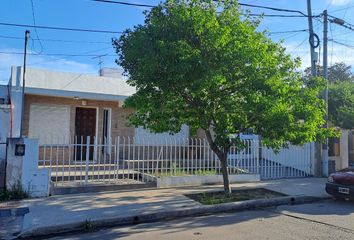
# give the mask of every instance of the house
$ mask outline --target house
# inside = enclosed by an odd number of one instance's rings
[[[329,157],[329,161],[333,164],[330,164],[332,168],[331,172],[346,168],[349,166],[353,166],[354,164],[354,137],[353,132],[354,131],[350,130],[341,129],[341,136],[337,138],[333,138],[329,139],[328,145],[329,153],[328,151]]]
[[[129,138],[137,142],[141,138],[147,138],[157,145],[167,136],[171,138],[187,138],[189,134],[188,127],[184,126],[180,133],[170,137],[169,133],[155,134],[141,128],[127,127],[127,116],[132,113],[132,109],[123,108],[123,101],[135,92],[135,88],[128,85],[122,75],[113,69],[102,69],[99,76],[75,73],[62,72],[42,69],[27,68],[26,75],[24,98],[24,108],[22,114],[22,89],[23,67],[12,67],[9,81],[7,85],[0,85],[0,187],[4,186],[6,149],[6,139],[20,137],[21,121],[23,121],[22,135],[30,138],[39,139],[39,145],[48,144],[59,144],[80,143],[85,144],[87,137],[90,137],[90,144],[108,142],[120,136]],[[39,158],[43,158],[43,152],[40,147]],[[93,158],[93,148],[90,148],[90,158]],[[85,157],[85,152],[83,156],[75,156],[78,158]]]
[[[28,68],[26,72],[24,112],[22,117],[21,107],[22,101],[22,76],[23,72],[22,67],[12,67],[10,80],[8,85],[12,108],[10,130],[12,138],[20,136],[21,120],[23,116],[23,135],[32,138],[38,138],[41,143],[67,143],[74,140],[75,136],[80,140],[90,136],[92,142],[94,137],[98,140],[110,139],[118,136],[122,136],[138,138],[143,137],[160,138],[166,134],[153,134],[141,128],[136,128],[127,126],[127,116],[132,113],[131,109],[122,108],[124,100],[135,92],[135,88],[128,85],[122,75],[109,69],[102,69],[99,76],[54,71]],[[175,137],[188,137],[188,128],[184,127],[180,133],[175,135]]]
[[[125,99],[135,93],[135,88],[128,85],[122,75],[108,69],[100,70],[100,76],[28,68],[26,72],[26,78],[23,102],[22,91],[23,67],[12,67],[9,82],[6,86],[1,86],[1,96],[5,110],[0,112],[0,118],[4,127],[0,132],[4,139],[8,137],[13,139],[24,135],[32,147],[33,157],[28,157],[31,161],[18,161],[26,164],[32,161],[32,169],[29,176],[23,184],[38,182],[39,189],[48,189],[47,185],[41,186],[41,182],[48,177],[57,184],[69,184],[73,182],[86,185],[95,181],[118,181],[122,179],[149,181],[156,175],[163,174],[172,174],[178,170],[190,174],[194,174],[199,171],[220,171],[220,162],[212,151],[203,135],[202,131],[198,131],[196,138],[190,139],[188,126],[183,126],[180,132],[174,135],[166,133],[154,134],[142,128],[127,126],[127,116],[132,113],[133,109],[122,108]],[[279,155],[261,146],[257,135],[242,135],[246,149],[239,152],[231,150],[229,156],[229,164],[231,173],[244,172],[260,174],[263,179],[271,179],[285,177],[295,177],[312,175],[313,149],[311,144],[301,147],[293,147],[289,149],[284,149]],[[13,149],[17,143],[14,139],[7,148],[11,156],[7,156],[7,162],[12,164],[18,160],[9,149]],[[28,166],[22,165],[23,172],[27,173]],[[286,161],[290,155],[295,157],[290,161]],[[123,137],[124,142],[119,142],[119,137]],[[39,145],[34,142],[39,139]],[[24,106],[22,113],[22,102]]]

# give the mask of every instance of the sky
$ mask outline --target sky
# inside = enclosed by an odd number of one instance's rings
[[[111,38],[118,38],[120,34],[78,32],[28,28],[22,28],[0,25],[0,84],[6,83],[9,79],[11,66],[19,66],[23,64],[23,55],[14,53],[22,53],[24,48],[24,34],[26,29],[30,30],[30,37],[28,48],[29,55],[27,59],[28,67],[91,74],[98,74],[99,66],[99,55],[106,55],[101,57],[102,67],[117,67],[115,60],[115,52],[111,44]],[[0,0],[0,23],[9,23],[59,27],[92,29],[118,31],[119,32],[138,24],[142,24],[144,20],[143,11],[149,8],[94,2],[89,0]],[[283,41],[282,43],[289,53],[302,59],[302,70],[310,65],[308,37],[308,32],[288,33],[274,33],[274,32],[304,29],[308,28],[307,18],[286,18],[264,17],[259,30],[267,29],[271,34],[271,38],[275,41]],[[330,23],[329,30],[329,38],[347,45],[343,46],[330,40],[328,47],[330,65],[337,62],[343,62],[354,67],[354,31]],[[354,24],[354,0],[312,0],[313,14],[320,14],[326,8],[330,15],[337,17]],[[239,3],[245,3],[298,10],[307,13],[306,0],[240,0]],[[157,5],[160,0],[121,0],[127,2]],[[322,39],[322,22],[314,19],[314,31]],[[253,13],[278,14],[287,14],[268,10],[249,8]],[[322,46],[318,50],[322,58]],[[91,55],[89,56],[72,56],[74,55]]]

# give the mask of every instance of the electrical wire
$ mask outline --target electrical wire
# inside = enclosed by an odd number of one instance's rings
[[[90,57],[99,56],[96,54],[73,54],[55,53],[27,53],[28,55],[41,56],[57,56],[74,57],[83,57],[87,56]],[[8,52],[0,51],[0,54],[17,55],[22,55],[25,53],[21,52]],[[105,56],[115,56],[117,55],[112,54],[108,54]]]
[[[280,31],[274,32],[270,32],[268,33],[272,35],[277,34],[292,33],[302,32],[306,32],[309,30],[307,29],[300,29],[298,30],[294,30]]]
[[[308,40],[307,36],[306,38],[297,45],[290,51],[288,52],[292,53],[306,42],[306,40]]]
[[[120,31],[105,30],[89,29],[77,28],[59,27],[45,26],[41,26],[35,25],[37,26],[26,24],[8,23],[4,22],[0,22],[0,25],[5,26],[21,27],[26,28],[36,28],[52,30],[72,31],[86,32],[101,33],[117,34],[121,34],[124,32]]]
[[[34,5],[33,0],[30,0],[31,4],[32,14],[34,29],[37,37],[37,41],[38,40],[40,45],[40,49],[39,53],[42,53],[43,51],[43,47],[42,42],[41,42],[37,31],[36,24],[36,20],[35,16]]]
[[[131,3],[119,1],[103,0],[91,0],[89,1],[98,2],[104,3],[117,4],[130,6],[139,7],[146,7],[151,8],[156,7],[155,5],[141,4],[135,3]]]
[[[56,39],[51,39],[41,38],[41,41],[52,42],[56,42],[73,43],[77,43],[82,44],[80,43],[95,44],[112,44],[112,42],[110,41],[90,41],[74,40]],[[0,38],[10,39],[23,40],[23,37],[10,36],[4,35],[0,35]],[[33,39],[34,41],[38,41],[37,39]]]
[[[346,43],[340,42],[336,40],[332,39],[328,40],[331,41],[334,43],[344,46],[348,48],[354,49],[354,45],[351,45]]]
[[[287,9],[278,8],[266,6],[256,5],[252,4],[238,3],[238,5],[243,6],[255,8],[265,9],[269,10],[285,12],[298,13],[301,15],[286,15],[266,14],[247,14],[251,16],[256,16],[275,17],[307,17],[309,16],[302,12],[297,10]],[[144,7],[151,8],[156,7],[156,5],[152,5],[135,3],[129,3],[120,1],[106,0],[90,0],[90,1],[102,3],[114,4],[131,6],[138,7]],[[212,1],[217,2],[217,0]]]
[[[350,6],[348,6],[344,8],[338,9],[330,12],[332,13],[341,11],[346,10],[353,8],[354,8],[354,5]]]

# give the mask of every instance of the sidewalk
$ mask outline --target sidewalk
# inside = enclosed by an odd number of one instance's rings
[[[122,219],[132,217],[139,219],[138,216],[150,214],[155,214],[152,218],[158,214],[164,213],[168,214],[172,210],[180,210],[185,211],[199,209],[206,207],[184,196],[183,194],[195,192],[222,190],[222,186],[203,186],[201,187],[190,187],[166,189],[146,189],[130,191],[110,192],[91,193],[68,195],[60,195],[42,199],[33,199],[22,201],[19,207],[29,207],[29,213],[24,216],[21,234],[28,235],[41,233],[46,231],[59,232],[66,228],[82,227],[85,221],[91,221],[94,223],[106,221],[108,223],[118,217]],[[330,196],[325,193],[324,186],[327,179],[319,178],[303,178],[299,179],[287,179],[250,183],[233,184],[232,188],[265,188],[283,193],[292,196],[305,196],[309,197],[326,198]]]

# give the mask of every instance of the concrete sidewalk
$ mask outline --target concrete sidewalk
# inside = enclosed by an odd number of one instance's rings
[[[42,199],[34,199],[22,201],[19,207],[29,207],[29,213],[24,216],[22,230],[22,234],[26,235],[30,235],[34,233],[40,233],[48,229],[59,232],[66,227],[70,228],[82,224],[86,221],[98,222],[118,218],[125,218],[149,214],[154,214],[166,212],[173,210],[180,210],[197,209],[204,206],[182,195],[188,193],[208,191],[222,190],[222,186],[203,186],[201,187],[190,187],[166,189],[148,189],[130,191],[110,192],[91,193],[67,195],[60,195]],[[264,188],[276,191],[292,196],[304,196],[322,198],[327,198],[329,197],[324,190],[326,179],[320,178],[302,178],[300,179],[287,179],[249,183],[232,184],[232,188]]]

